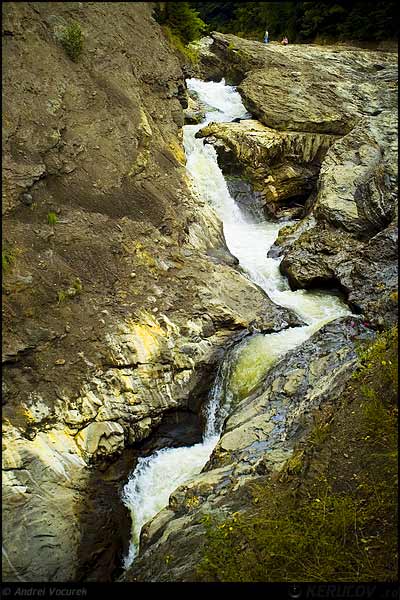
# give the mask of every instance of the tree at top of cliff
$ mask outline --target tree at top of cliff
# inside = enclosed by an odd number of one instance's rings
[[[367,2],[339,0],[333,3],[322,2],[303,2],[304,13],[301,24],[301,36],[307,39],[312,39],[318,35],[326,36],[336,39],[379,40],[396,37],[398,26],[395,16],[396,12],[394,2]]]
[[[292,41],[297,35],[297,30],[300,17],[301,2],[251,2],[253,3],[240,4],[235,13],[238,31],[243,32],[250,31],[262,35],[267,28],[272,39],[279,39],[284,35],[288,35]]]
[[[179,36],[185,43],[187,43],[199,38],[204,32],[206,28],[206,23],[199,17],[199,13],[195,9],[191,8],[189,2],[166,2],[157,4],[155,15],[156,19],[160,24],[167,25],[174,34]]]
[[[226,25],[234,20],[235,12],[237,8],[238,2],[190,2],[191,5],[198,11],[200,16],[210,27],[210,29],[214,29],[220,31],[225,30]]]

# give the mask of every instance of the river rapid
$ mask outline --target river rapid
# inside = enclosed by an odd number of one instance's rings
[[[206,82],[189,78],[187,85],[209,109],[202,124],[184,126],[184,144],[187,161],[187,169],[195,189],[200,196],[209,202],[222,221],[227,245],[231,253],[238,258],[240,268],[249,279],[259,285],[276,304],[292,309],[307,324],[302,327],[289,328],[278,333],[253,335],[234,348],[234,352],[229,352],[220,368],[206,406],[206,421],[202,442],[188,447],[162,449],[147,457],[140,457],[123,490],[122,500],[131,512],[132,520],[132,532],[129,552],[124,561],[124,567],[128,568],[138,554],[140,533],[143,526],[168,504],[170,494],[179,486],[200,472],[208,460],[220,437],[224,421],[228,415],[232,401],[244,398],[262,378],[271,366],[288,351],[300,344],[326,323],[338,317],[350,314],[349,309],[338,295],[324,291],[291,291],[286,278],[279,271],[280,259],[267,257],[268,251],[276,239],[281,228],[291,222],[267,222],[264,215],[253,210],[249,212],[237,204],[230,194],[224,177],[218,165],[216,152],[211,144],[205,144],[203,139],[196,139],[195,134],[209,122],[226,122],[250,117],[234,87],[225,85],[224,79],[220,82]]]

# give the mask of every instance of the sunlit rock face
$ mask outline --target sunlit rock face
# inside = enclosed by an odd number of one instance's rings
[[[287,211],[291,202],[301,209],[316,187],[321,164],[330,146],[337,140],[339,136],[316,133],[278,131],[265,126],[258,121],[249,119],[234,123],[212,123],[199,131],[198,136],[205,137],[207,141],[213,144],[217,151],[221,168],[225,174],[238,176],[251,182],[253,190],[258,193],[261,205],[268,217],[303,216],[305,207],[300,212],[295,210]]]

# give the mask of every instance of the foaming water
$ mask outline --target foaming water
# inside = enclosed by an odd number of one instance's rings
[[[186,84],[210,107],[202,124],[184,126],[184,144],[187,160],[187,170],[191,176],[194,187],[202,198],[206,199],[215,210],[223,223],[226,242],[232,254],[236,256],[245,275],[260,286],[276,304],[292,309],[305,321],[306,326],[287,329],[277,333],[253,336],[235,348],[220,367],[206,407],[206,424],[202,442],[191,447],[163,449],[146,458],[140,458],[124,489],[122,500],[132,513],[132,536],[129,554],[124,560],[125,569],[130,566],[138,553],[140,534],[143,525],[168,504],[170,494],[179,486],[198,474],[208,460],[220,436],[224,422],[233,404],[245,397],[259,382],[271,366],[288,351],[302,343],[327,322],[350,313],[348,308],[337,295],[316,291],[291,291],[286,279],[279,271],[280,259],[267,258],[268,251],[276,239],[280,228],[288,223],[272,223],[243,211],[230,195],[223,175],[218,165],[216,150],[209,144],[205,144],[203,139],[196,139],[195,134],[210,121],[224,122],[249,116],[241,101],[240,96],[232,86],[226,86],[224,80],[218,83],[189,79]]]
[[[124,488],[122,499],[125,505],[130,509],[132,517],[132,523],[131,542],[128,555],[124,560],[124,565],[127,569],[138,554],[140,534],[143,525],[153,517],[164,507],[168,504],[170,494],[182,484],[193,476],[199,473],[204,465],[208,460],[220,436],[214,436],[201,443],[188,447],[162,449],[147,457],[139,459],[137,466]]]

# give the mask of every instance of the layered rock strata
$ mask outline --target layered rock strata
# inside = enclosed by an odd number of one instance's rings
[[[338,136],[315,133],[277,131],[266,126],[255,120],[244,120],[237,123],[212,123],[199,131],[197,136],[213,144],[216,149],[220,166],[226,174],[240,177],[251,182],[254,191],[258,192],[261,205],[268,218],[298,215],[299,211],[292,210],[288,214],[288,205],[295,204],[300,208],[315,189],[321,164],[330,146],[337,140]]]
[[[397,306],[397,220],[396,201],[397,191],[396,104],[397,62],[394,54],[335,47],[266,45],[214,32],[210,40],[199,45],[201,59],[198,72],[203,78],[218,79],[224,76],[228,83],[238,85],[246,107],[260,122],[251,121],[229,124],[210,124],[199,135],[216,145],[221,167],[230,175],[245,176],[256,189],[256,196],[261,205],[276,205],[272,212],[279,217],[271,184],[285,197],[288,186],[282,174],[284,160],[292,159],[305,177],[305,168],[314,169],[315,185],[304,205],[305,216],[293,226],[285,227],[271,251],[272,256],[284,255],[280,268],[288,277],[293,288],[338,287],[344,291],[352,308],[362,315],[337,320],[327,325],[299,347],[286,354],[267,374],[259,387],[237,405],[226,421],[222,436],[203,472],[171,494],[169,505],[143,529],[140,556],[123,578],[129,581],[196,581],[206,539],[207,519],[223,520],[244,509],[249,501],[248,485],[266,477],[274,477],[291,457],[296,444],[302,444],[320,408],[339,405],[342,392],[356,366],[355,344],[374,335],[369,327],[386,328],[395,321]],[[306,140],[326,140],[318,165],[304,161]],[[290,140],[302,140],[295,152],[290,152]],[[238,195],[246,193],[247,181],[237,188]],[[296,190],[295,174],[291,183]]]

